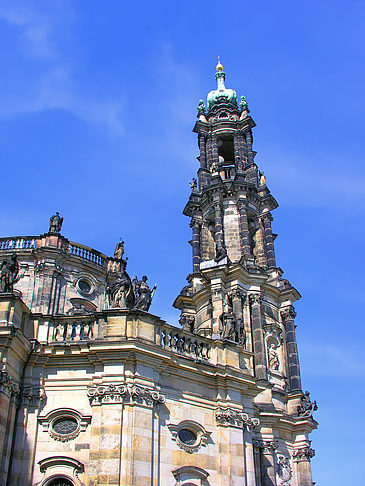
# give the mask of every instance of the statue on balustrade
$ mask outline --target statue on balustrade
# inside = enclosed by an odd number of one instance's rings
[[[135,303],[133,308],[145,311],[148,311],[150,307],[154,293],[156,289],[156,284],[151,290],[147,282],[147,276],[143,276],[141,281],[139,281],[136,276],[133,280],[133,286],[136,297]]]
[[[119,261],[122,260],[124,253],[124,241],[121,240],[117,245],[115,249],[114,256],[115,259]]]
[[[301,398],[301,405],[297,407],[298,415],[305,417],[311,417],[314,411],[315,411],[319,408],[318,407],[315,400],[312,402],[310,398],[310,394],[307,390],[304,395]]]
[[[127,262],[123,260],[123,264],[120,271],[115,274],[110,275],[106,291],[109,297],[109,304],[111,308],[126,308],[131,309],[135,302],[135,296],[131,279],[130,278],[126,271]]]
[[[13,293],[13,286],[19,279],[19,265],[17,261],[17,255],[14,253],[11,257],[3,260],[0,266],[0,293]]]
[[[63,217],[60,217],[59,212],[56,212],[56,214],[51,216],[50,221],[50,225],[49,232],[52,233],[60,233],[63,221]]]

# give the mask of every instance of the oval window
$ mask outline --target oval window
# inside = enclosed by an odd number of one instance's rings
[[[184,444],[188,445],[192,445],[196,443],[197,439],[197,434],[193,431],[189,429],[183,428],[178,431],[178,437],[180,441]]]
[[[62,435],[66,435],[71,434],[76,431],[78,427],[78,423],[77,420],[71,417],[66,417],[68,418],[61,418],[55,421],[53,425],[53,430],[58,434]]]

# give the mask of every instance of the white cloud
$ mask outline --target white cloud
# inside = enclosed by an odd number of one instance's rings
[[[0,94],[0,116],[11,116],[51,109],[65,110],[72,113],[86,122],[103,126],[119,135],[123,134],[124,128],[122,120],[123,108],[123,100],[99,100],[87,93],[82,83],[76,82],[77,66],[72,61],[72,55],[61,46],[66,34],[70,30],[74,14],[68,2],[55,0],[51,3],[39,5],[39,8],[26,2],[19,2],[15,3],[5,2],[0,7],[0,19],[15,27],[21,58],[32,58],[34,62],[25,88],[16,90],[12,85],[11,74],[8,73],[9,79],[7,85],[11,87],[8,92],[4,91]]]

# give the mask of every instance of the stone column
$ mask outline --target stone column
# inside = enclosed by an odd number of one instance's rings
[[[201,168],[205,169],[207,168],[206,151],[206,138],[205,133],[201,132],[199,134],[199,140],[200,160],[200,164]]]
[[[213,160],[213,162],[216,164],[218,164],[219,161],[218,156],[218,141],[217,136],[213,136],[212,143],[213,152],[212,150]]]
[[[286,332],[286,343],[288,359],[288,364],[289,384],[290,392],[301,392],[301,383],[299,363],[298,355],[295,332],[294,319],[296,315],[294,307],[288,306],[281,311],[281,315],[283,320],[285,324]]]
[[[206,160],[208,168],[210,168],[213,161],[213,149],[212,140],[213,136],[211,132],[207,134],[206,147]]]
[[[256,237],[255,235],[256,244],[255,249],[256,247],[256,252],[257,264],[263,268],[267,268],[267,261],[265,251],[264,231],[262,225],[262,224],[259,218],[257,218],[256,221]]]
[[[214,229],[215,233],[215,241],[217,246],[217,250],[223,248],[224,244],[223,225],[223,214],[221,202],[216,202],[213,204],[215,216],[215,225]]]
[[[312,486],[313,484],[311,470],[310,462],[311,458],[315,455],[315,451],[308,446],[306,446],[299,449],[294,450],[292,455],[294,459],[294,467],[296,474],[298,480],[296,486]]]
[[[247,130],[246,132],[245,130],[246,141],[247,155],[248,159],[248,163],[251,164],[253,163],[253,155],[252,146],[253,142],[252,139],[252,135],[251,130]]]
[[[275,459],[275,451],[278,447],[277,441],[263,440],[254,440],[253,444],[256,449],[256,470],[259,471],[261,480],[258,484],[261,486],[276,486]]]
[[[261,217],[262,222],[264,230],[265,245],[267,260],[268,268],[276,268],[276,263],[274,247],[274,242],[271,225],[272,217],[270,213],[267,213]]]
[[[242,171],[243,170],[243,166],[242,162],[241,155],[240,139],[241,135],[240,132],[235,132],[234,135],[234,150],[235,164],[238,171]]]
[[[242,293],[240,290],[236,289],[234,290],[233,290],[231,294],[232,300],[233,312],[238,320],[243,318],[243,308],[242,297]]]
[[[267,379],[266,357],[265,353],[265,349],[262,325],[261,308],[261,299],[259,294],[250,294],[249,298],[251,305],[251,314],[252,334],[253,338],[254,358],[255,374],[258,379],[265,380]]]
[[[248,224],[247,207],[247,203],[242,201],[238,201],[237,207],[239,212],[240,230],[240,236],[241,252],[242,256],[250,254],[250,250],[249,229]]]
[[[191,221],[190,226],[192,229],[192,241],[193,263],[193,273],[198,273],[200,270],[200,262],[201,258],[200,251],[200,223],[197,219],[193,217]]]

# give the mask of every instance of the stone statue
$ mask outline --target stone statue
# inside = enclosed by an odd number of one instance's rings
[[[204,103],[202,99],[200,99],[199,102],[197,110],[198,110],[198,116],[206,113],[206,109]]]
[[[63,221],[63,217],[60,217],[59,212],[56,212],[56,214],[50,217],[50,225],[49,232],[52,233],[60,233]]]
[[[259,177],[260,185],[265,185],[266,183],[266,178],[263,172],[259,172]]]
[[[138,281],[137,276],[133,281],[133,285],[134,291],[136,295],[136,298],[133,309],[137,309],[142,310],[147,312],[149,309],[152,301],[153,295],[156,289],[156,284],[151,290],[147,282],[147,276],[143,276],[141,281]]]
[[[224,242],[219,248],[217,244],[216,245],[216,255],[214,260],[218,263],[220,261],[227,257],[227,250],[224,244]]]
[[[9,293],[13,292],[13,286],[18,280],[19,269],[19,265],[17,261],[17,255],[14,253],[11,257],[2,261],[0,268],[0,293]]]
[[[106,290],[109,296],[110,303],[110,307],[125,308],[131,309],[135,302],[135,297],[132,282],[129,276],[126,271],[126,262],[124,259],[123,264],[121,271],[117,273],[117,278],[113,280],[112,284],[109,284]]]
[[[272,343],[268,351],[268,357],[269,367],[270,369],[275,371],[279,370],[279,366],[280,364],[278,354],[276,350],[276,347],[274,343]]]
[[[192,190],[196,190],[197,188],[197,179],[195,178],[194,177],[190,183],[189,183]]]
[[[119,261],[123,259],[122,258],[124,254],[124,241],[121,240],[117,245],[115,249],[114,256],[115,259]]]
[[[240,99],[240,106],[241,110],[247,110],[248,108],[248,104],[245,96],[242,95]]]
[[[311,402],[310,395],[310,394],[307,390],[304,395],[301,398],[301,405],[298,406],[297,411],[298,411],[298,415],[305,417],[310,417],[314,414],[312,413],[318,409],[318,407],[315,401]]]
[[[290,459],[287,457],[283,456],[279,456],[277,466],[278,464],[278,474],[282,481],[281,484],[284,485],[288,485],[288,483],[292,477],[292,469],[290,463]]]

